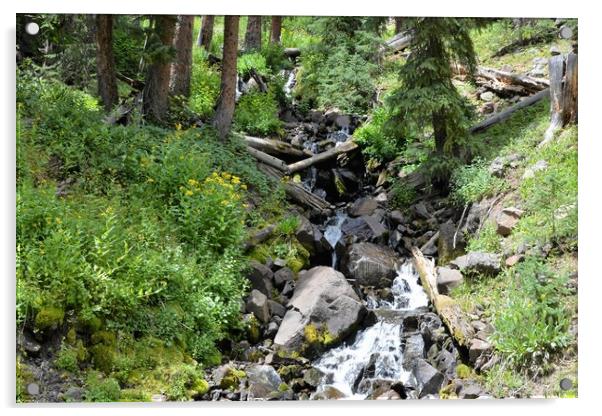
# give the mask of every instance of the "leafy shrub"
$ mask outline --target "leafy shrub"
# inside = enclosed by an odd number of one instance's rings
[[[138,75],[139,66],[144,47],[144,34],[142,29],[129,21],[130,16],[113,16],[115,22],[113,33],[113,50],[115,61],[115,66],[117,71],[126,76],[135,79]]]
[[[92,371],[88,375],[85,386],[86,390],[85,395],[85,400],[91,402],[114,402],[119,400],[121,391],[119,384],[114,378],[104,378],[97,372]]]
[[[550,365],[550,354],[567,345],[571,337],[568,333],[570,314],[565,298],[569,292],[566,287],[567,275],[558,273],[538,258],[528,257],[525,261],[506,271],[511,278],[505,301],[494,312],[493,323],[496,330],[492,336],[496,349],[518,367],[531,367]]]
[[[210,118],[219,95],[220,91],[220,75],[218,71],[208,63],[204,57],[202,48],[194,48],[193,55],[193,62],[191,78],[191,91],[189,101],[189,105],[192,111],[196,112],[201,118],[206,119]]]
[[[265,59],[266,67],[274,74],[283,69],[292,69],[293,66],[289,59],[284,55],[284,47],[280,44],[274,43],[270,43],[263,46],[260,52]]]
[[[491,175],[488,170],[487,164],[477,160],[470,165],[464,165],[455,170],[452,175],[452,198],[459,203],[464,204],[477,202],[486,197],[489,197],[504,191],[507,186],[504,180]]]
[[[499,234],[497,234],[496,226],[491,222],[487,222],[477,235],[473,236],[469,241],[467,248],[468,252],[474,251],[481,252],[500,253],[501,249],[501,238]]]
[[[391,189],[391,206],[395,208],[402,209],[406,208],[413,203],[417,196],[415,189],[409,186],[401,181],[395,181]]]
[[[237,105],[234,117],[234,124],[237,129],[252,134],[265,136],[272,134],[279,134],[282,127],[282,123],[278,117],[278,105],[273,90],[269,89],[267,93],[253,92],[243,95]]]
[[[71,372],[75,372],[79,370],[77,351],[72,348],[63,346],[59,351],[55,359],[55,364],[57,368]]]
[[[378,107],[372,114],[371,119],[368,123],[364,124],[356,130],[353,135],[355,140],[362,148],[363,154],[374,160],[381,162],[386,162],[394,159],[400,154],[402,150],[398,139],[391,131],[386,129],[386,122],[390,116],[389,112],[386,107]]]
[[[246,78],[250,76],[250,72],[254,70],[259,74],[265,76],[270,75],[271,71],[268,67],[266,59],[260,52],[255,52],[251,53],[247,53],[240,56],[237,60],[237,69],[238,73],[242,78]]]

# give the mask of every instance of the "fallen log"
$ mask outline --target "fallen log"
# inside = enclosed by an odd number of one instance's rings
[[[253,68],[249,71],[250,76],[254,79],[257,84],[260,91],[261,92],[265,93],[269,90],[261,75]]]
[[[482,121],[471,128],[470,128],[469,132],[474,134],[483,131],[500,122],[507,120],[512,114],[518,110],[534,104],[540,101],[549,95],[550,90],[547,88],[525,99],[524,99],[518,103]]]
[[[259,138],[245,135],[243,138],[247,145],[263,152],[273,155],[285,155],[295,157],[310,157],[314,155],[312,152],[306,149],[300,149],[286,142],[275,140]]]
[[[342,153],[346,153],[354,150],[358,148],[358,145],[352,141],[348,141],[343,143],[328,150],[298,162],[288,165],[288,169],[289,173],[293,173],[306,168],[320,162],[322,162],[332,158]]]
[[[283,178],[282,173],[272,167],[258,162],[258,168],[266,175],[280,182],[284,189],[286,194],[291,200],[316,211],[322,215],[330,215],[334,207],[329,203],[327,201],[308,191],[302,186],[291,181]]]
[[[532,37],[520,39],[509,44],[501,48],[492,55],[491,58],[501,57],[502,56],[512,52],[521,47],[539,43],[547,41],[554,39],[556,35],[556,31],[545,31],[547,32],[540,33]]]
[[[491,68],[483,67],[478,67],[475,76],[488,80],[502,84],[502,88],[506,85],[518,87],[522,87],[526,94],[536,93],[550,86],[549,80],[516,74]]]
[[[288,167],[286,163],[280,159],[269,155],[268,154],[247,145],[247,150],[254,158],[263,163],[284,173],[288,173]]]
[[[430,301],[453,337],[460,346],[469,347],[470,342],[474,336],[474,331],[457,302],[449,296],[439,294],[437,287],[437,281],[436,274],[433,263],[425,259],[422,253],[417,247],[412,247],[413,260],[415,267],[418,272],[422,286]]]
[[[402,32],[397,34],[391,38],[384,42],[384,47],[387,49],[394,52],[399,52],[411,45],[413,37],[413,34],[409,31],[405,31],[407,32]]]

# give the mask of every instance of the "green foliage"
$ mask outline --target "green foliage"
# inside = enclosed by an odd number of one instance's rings
[[[201,118],[206,119],[211,118],[220,90],[220,75],[218,71],[207,62],[204,50],[200,48],[194,48],[193,53],[193,61],[191,77],[191,91],[189,101],[189,105],[192,111],[196,112]]]
[[[85,386],[86,390],[85,395],[85,400],[91,402],[114,402],[119,400],[121,394],[119,383],[113,378],[105,378],[97,372],[92,371],[88,373]]]
[[[201,395],[207,392],[209,388],[207,381],[202,378],[202,375],[197,367],[192,365],[181,366],[175,373],[171,375],[170,380],[169,387],[167,391],[167,396],[169,400],[178,401],[184,401],[189,400],[192,396]]]
[[[432,178],[439,182],[445,183],[456,162],[452,159],[464,156],[470,146],[467,130],[471,115],[471,109],[466,100],[458,92],[452,82],[451,62],[459,63],[469,68],[469,72],[476,67],[476,59],[468,29],[472,20],[453,18],[408,18],[404,19],[414,32],[412,53],[400,71],[401,86],[388,97],[387,102],[394,111],[391,121],[392,127],[398,130],[407,142],[424,141],[425,136],[432,134],[435,139],[435,154],[430,159],[426,168]]]
[[[271,88],[267,93],[255,92],[251,92],[242,96],[237,105],[234,117],[234,124],[237,129],[252,135],[259,135],[264,136],[272,134],[280,134],[282,129],[282,123],[278,116],[279,109],[275,94]]]
[[[504,179],[496,177],[489,173],[487,164],[479,160],[475,160],[472,164],[461,166],[454,171],[451,178],[452,190],[452,199],[461,205],[479,202],[481,199],[495,195],[500,193],[507,189],[507,185]]]
[[[130,16],[124,15],[113,15],[114,28],[113,29],[113,51],[115,62],[116,71],[126,76],[134,79],[138,78],[140,61],[144,48],[144,32],[139,23],[133,20]]]
[[[240,76],[245,79],[249,77],[252,70],[255,70],[259,75],[267,76],[271,74],[271,71],[263,54],[259,52],[253,52],[244,54],[238,57],[237,62],[237,71]]]
[[[277,231],[283,236],[291,236],[295,233],[298,228],[300,224],[300,220],[298,216],[292,215],[284,218],[278,223],[277,227]]]
[[[271,73],[274,74],[283,69],[292,69],[293,65],[289,59],[284,55],[284,48],[281,44],[269,43],[263,46],[260,52],[264,58],[266,66]]]
[[[480,231],[479,233],[471,238],[468,243],[467,250],[469,252],[473,251],[482,252],[497,253],[501,252],[501,241],[502,237],[497,233],[496,227],[493,222],[487,222]]]
[[[507,271],[510,276],[510,283],[506,295],[506,300],[496,308],[493,317],[493,324],[496,329],[491,338],[497,350],[516,366],[523,367],[531,367],[534,371],[541,366],[545,370],[551,363],[551,354],[568,345],[570,338],[568,331],[570,320],[570,313],[565,298],[569,292],[566,287],[567,275],[554,270],[538,258],[528,257],[514,268]]]
[[[395,180],[391,188],[390,193],[390,205],[395,208],[400,209],[405,209],[414,202],[417,196],[415,189],[402,181]]]
[[[56,367],[60,369],[68,371],[73,373],[79,370],[78,358],[78,354],[76,349],[69,347],[62,346],[57,355],[54,362]]]
[[[399,144],[399,138],[390,130],[386,129],[386,123],[392,113],[384,106],[376,108],[372,114],[370,121],[364,124],[354,131],[353,135],[355,142],[359,144],[362,148],[362,153],[372,159],[379,162],[387,162],[394,159],[401,153],[402,148]]]

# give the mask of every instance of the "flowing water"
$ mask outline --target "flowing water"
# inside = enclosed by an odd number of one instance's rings
[[[403,368],[402,327],[401,322],[393,322],[380,318],[378,322],[372,326],[365,329],[357,334],[352,344],[344,344],[328,351],[312,365],[325,373],[322,382],[317,388],[317,392],[322,392],[332,386],[345,395],[345,399],[365,399],[370,393],[370,380],[389,380],[395,382],[407,382],[411,375],[409,371]],[[391,289],[393,300],[389,301],[374,299],[368,299],[368,307],[377,310],[408,311],[427,306],[428,299],[418,282],[418,276],[411,262],[406,262],[399,270]]]
[[[289,97],[291,96],[292,92],[293,89],[296,84],[295,72],[293,69],[289,74],[287,80],[287,81],[284,86],[284,91],[286,96]]]
[[[337,244],[342,237],[342,232],[341,227],[343,223],[348,217],[344,211],[341,210],[336,212],[336,215],[328,220],[326,230],[325,228],[324,237],[328,242],[332,250],[332,267],[336,269],[337,257],[336,248]]]

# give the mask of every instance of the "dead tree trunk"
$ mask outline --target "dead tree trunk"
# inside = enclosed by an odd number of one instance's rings
[[[474,336],[474,330],[467,320],[458,303],[450,297],[438,293],[436,273],[432,263],[424,258],[423,253],[416,247],[412,247],[412,253],[415,267],[418,272],[422,286],[432,304],[453,337],[461,346],[468,347],[471,340]]]
[[[282,16],[272,16],[271,21],[270,39],[270,43],[274,43],[278,44],[280,43],[282,24]]]
[[[237,71],[238,34],[239,16],[225,16],[224,31],[224,41],[221,80],[221,89],[215,114],[214,124],[221,139],[225,140],[229,132],[231,125],[235,107]]]
[[[210,51],[213,34],[214,22],[214,15],[206,15],[202,17],[202,22],[201,29],[199,32],[197,39],[197,46],[202,47],[207,51]]]
[[[110,111],[118,102],[118,94],[115,65],[112,42],[113,22],[112,15],[100,14],[96,16],[96,44],[97,62],[98,84],[98,91],[104,107],[106,111]]]
[[[544,139],[540,142],[539,147],[544,146],[552,140],[556,131],[571,122],[577,122],[577,54],[570,53],[568,56],[558,55],[549,58],[550,87],[550,103],[551,121],[549,126],[544,135]]]
[[[396,34],[401,32],[402,28],[403,18],[401,17],[394,17],[395,25],[395,32]]]
[[[190,15],[179,15],[178,20],[174,44],[176,51],[176,57],[171,67],[171,83],[170,87],[172,95],[178,95],[186,97],[190,96],[190,89],[192,62],[192,36],[194,16]]]
[[[308,150],[298,148],[284,141],[267,139],[260,138],[249,136],[244,136],[244,139],[247,145],[254,148],[273,155],[283,155],[300,158],[309,157],[314,155]]]
[[[261,16],[248,16],[247,26],[246,30],[245,39],[245,50],[248,51],[257,50],[261,49]]]

